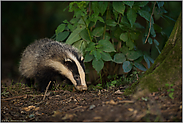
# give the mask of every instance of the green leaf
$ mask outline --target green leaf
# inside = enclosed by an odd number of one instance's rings
[[[105,39],[106,40],[110,40],[110,38],[111,38],[109,33],[107,32],[105,32],[104,40]]]
[[[139,51],[130,51],[126,54],[127,58],[128,59],[132,61],[136,60],[137,59],[141,56],[142,56],[142,53]]]
[[[66,20],[64,20],[63,23],[68,23],[66,24],[70,23]]]
[[[96,1],[90,2],[92,3],[91,7],[92,5],[92,9],[95,15],[98,15],[99,13],[98,2]]]
[[[59,41],[63,41],[68,37],[69,33],[69,31],[66,31],[58,33],[58,35],[56,35],[56,40]]]
[[[85,29],[81,31],[80,34],[81,38],[86,41],[90,41],[90,36],[89,38],[88,31]]]
[[[121,33],[120,37],[120,41],[121,40],[125,42],[129,41],[128,40],[128,33]]]
[[[92,33],[92,35],[97,37],[102,36],[104,29],[104,27],[98,27],[94,29]]]
[[[93,42],[91,42],[87,45],[87,49],[86,47],[85,51],[92,51],[96,49],[95,47],[95,43]]]
[[[76,28],[70,35],[66,41],[67,44],[72,44],[82,38],[79,36],[79,33],[85,28]]]
[[[56,33],[57,36],[59,34],[57,33],[63,32],[65,28],[65,24],[60,24],[55,31]]]
[[[71,24],[74,24],[78,22],[79,18],[72,18],[70,21]]]
[[[96,17],[97,19],[98,20],[103,23],[105,23],[102,17],[98,16]]]
[[[125,55],[129,52],[129,48],[125,46],[124,46],[119,50]]]
[[[96,58],[92,61],[92,65],[95,70],[96,70],[99,74],[100,70],[102,70],[104,66],[104,63],[101,59],[97,60]]]
[[[119,14],[114,8],[113,10],[113,14],[116,21],[118,18],[118,14]]]
[[[97,50],[93,50],[92,53],[97,60],[101,59],[101,55],[99,51]]]
[[[73,42],[73,46],[80,50],[82,53],[83,55],[85,53],[86,45],[87,47],[87,42],[83,40],[80,40],[78,41],[74,43]]]
[[[130,8],[129,8],[127,12],[127,17],[131,25],[132,28],[133,26],[134,22],[135,23],[137,16],[137,15],[134,9]]]
[[[120,40],[120,38],[119,38],[121,34],[123,31],[120,27],[116,26],[115,28],[114,26],[114,30],[111,30],[111,37],[116,38],[118,40]]]
[[[90,55],[90,53],[88,51],[85,56],[84,62],[89,62],[94,59],[93,55]]]
[[[119,24],[120,28],[124,30],[125,31],[127,30],[122,28],[126,27],[124,28],[128,27],[131,28],[130,22],[129,24],[127,17],[126,19],[126,16],[123,16],[121,20],[121,23]]]
[[[130,32],[130,38],[133,40],[137,40],[140,34],[141,33],[135,32]]]
[[[101,56],[104,61],[112,61],[112,59],[109,53],[103,52],[102,51]]]
[[[140,25],[137,21],[137,23],[134,23],[134,26],[137,28],[144,29],[144,26]]]
[[[152,37],[156,37],[156,32],[155,32],[153,24],[151,26],[151,33]]]
[[[149,37],[148,39],[148,43],[151,44],[152,44],[152,38]]]
[[[147,59],[148,57],[148,59],[153,65],[154,61],[149,55],[148,56],[146,52],[145,54],[144,54]]]
[[[143,6],[147,5],[148,1],[143,1],[141,2],[139,1],[134,3],[136,4],[134,5],[138,5],[140,7],[145,7]]]
[[[98,44],[102,46],[101,50],[105,51],[106,52],[116,52],[113,44],[108,40],[103,39],[99,41]]]
[[[122,63],[127,60],[126,59],[126,58],[124,54],[122,53],[116,53],[114,56],[114,58],[113,62],[118,63]]]
[[[122,66],[125,73],[126,73],[130,72],[132,68],[132,63],[131,65],[130,61],[125,61]]]
[[[174,89],[172,88],[169,90],[174,91]]]
[[[146,61],[148,69],[149,67],[150,69],[150,61],[149,60],[146,56],[145,54],[144,56],[144,60]]]
[[[115,10],[123,15],[124,15],[125,8],[125,4],[124,6],[123,2],[113,2],[113,7]]]
[[[157,1],[157,4],[160,9],[164,4],[164,2],[162,1]]]
[[[160,55],[161,52],[156,44],[155,46],[159,53]]]
[[[123,3],[131,7],[133,6],[134,2],[135,1],[123,1]]]
[[[134,47],[135,46],[132,40],[130,39],[129,38],[127,42],[126,40],[126,46],[130,47],[129,48],[129,50],[132,50]]]
[[[143,71],[144,71],[148,70],[140,63],[134,62],[134,66],[139,69]]]
[[[114,20],[110,19],[111,20],[106,20],[106,24],[109,26],[112,26],[113,27],[117,25],[117,24]]]
[[[150,21],[150,17],[151,17],[150,13],[144,10],[140,9],[139,11],[138,9],[138,14],[139,12],[140,16],[144,18],[148,21]]]
[[[101,13],[102,17],[105,12],[107,8],[108,4],[108,2],[104,1],[100,1],[98,2],[99,8],[98,7],[99,11]]]
[[[167,83],[166,82],[165,86],[169,87],[169,84]]]
[[[172,91],[170,94],[169,92],[169,97],[172,99],[174,99],[173,95],[174,93]]]

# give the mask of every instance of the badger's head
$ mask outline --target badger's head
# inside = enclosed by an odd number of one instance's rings
[[[60,60],[56,59],[58,60],[49,60],[48,62],[50,67],[51,67],[57,70],[60,74],[65,76],[66,77],[72,82],[76,89],[80,91],[85,90],[87,90],[87,87],[85,79],[85,74],[84,61],[83,63],[84,59],[83,56],[79,55],[77,54],[79,53],[68,51],[70,50],[66,50],[65,52],[64,50],[64,54],[61,54],[60,58],[61,58]]]

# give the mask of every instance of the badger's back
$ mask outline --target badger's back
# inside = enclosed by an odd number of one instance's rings
[[[43,38],[45,39],[37,40],[26,48],[23,53],[22,56],[20,63],[19,70],[22,75],[28,78],[31,78],[35,76],[35,74],[40,70],[38,69],[42,69],[42,67],[46,67],[47,64],[50,59],[59,61],[57,60],[63,61],[64,58],[67,57],[65,52],[69,51],[69,52],[73,53],[76,57],[81,57],[81,56],[80,52],[76,49],[72,47],[69,45],[55,41],[52,40],[47,38]]]
[[[46,72],[44,71],[47,70],[51,69],[58,72],[58,73],[62,74],[70,79],[75,86],[77,85],[76,81],[74,79],[72,71],[67,68],[69,66],[65,66],[66,61],[70,59],[73,59],[70,61],[74,61],[75,66],[71,65],[74,67],[77,69],[78,69],[82,81],[85,83],[84,66],[84,64],[81,64],[82,56],[80,52],[75,48],[69,45],[55,41],[46,38],[44,39],[38,40],[31,44],[26,48],[22,54],[22,57],[20,63],[19,70],[22,76],[26,77],[27,78],[34,78],[39,74],[42,72]],[[52,74],[52,71],[49,73]]]

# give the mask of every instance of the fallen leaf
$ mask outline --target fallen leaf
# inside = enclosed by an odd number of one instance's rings
[[[98,117],[94,117],[93,119],[98,120],[103,119],[101,117],[97,116]]]
[[[22,110],[29,111],[32,109],[35,109],[35,106],[29,106],[27,107],[23,107]]]
[[[124,93],[125,92],[121,92],[120,90],[118,90],[113,93],[118,94],[120,95]]]
[[[75,114],[67,114],[61,119],[65,120],[68,119],[72,119],[73,118]]]
[[[38,111],[34,113],[36,114],[34,115],[40,116],[41,115]]]
[[[118,100],[124,100],[120,97],[117,97]]]
[[[134,109],[130,108],[127,109],[130,111],[134,111]]]
[[[106,101],[106,104],[110,104],[114,105],[119,104],[113,100],[109,100],[111,101]]]
[[[91,109],[95,108],[95,105],[90,105],[89,109],[91,110]]]
[[[128,100],[124,100],[122,101],[117,102],[119,103],[134,103],[134,101]]]
[[[39,110],[39,107],[37,107],[34,109],[35,111]]]
[[[54,117],[59,116],[63,114],[64,113],[58,110],[57,111],[53,111],[54,114],[51,116]]]

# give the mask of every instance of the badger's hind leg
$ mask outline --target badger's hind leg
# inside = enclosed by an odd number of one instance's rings
[[[26,78],[25,85],[29,86],[30,88],[32,84],[33,86],[35,81],[33,80],[35,79]]]
[[[38,85],[37,88],[39,91],[44,92],[45,91],[47,86],[48,86],[48,84],[51,80],[47,77],[43,78],[45,77],[36,77],[36,79],[35,80]],[[51,90],[52,86],[52,81],[51,84],[50,84],[48,89]]]
[[[51,90],[52,88],[54,79],[53,78],[55,75],[56,74],[55,71],[54,72],[52,68],[47,68],[38,73],[35,79],[35,81],[38,85],[38,89],[42,92],[44,92],[45,91],[47,86],[48,86],[49,82],[52,81],[51,84],[50,84],[48,89]]]

